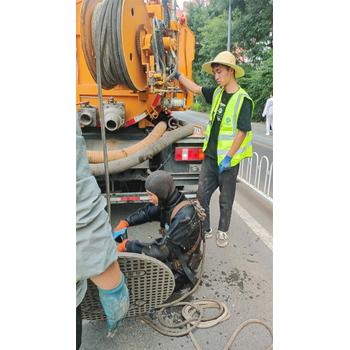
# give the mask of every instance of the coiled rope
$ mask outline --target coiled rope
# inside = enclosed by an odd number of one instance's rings
[[[199,277],[194,287],[190,291],[174,301],[158,306],[156,316],[157,325],[151,318],[141,317],[142,321],[147,324],[160,333],[166,336],[179,337],[189,335],[192,342],[196,350],[202,350],[198,342],[192,332],[195,328],[207,328],[212,327],[230,318],[230,313],[226,305],[222,302],[211,299],[204,299],[192,302],[183,302],[183,300],[187,298],[197,290],[202,279],[204,269],[205,251],[206,244],[204,240],[203,245],[203,257],[201,263]],[[272,339],[272,330],[264,321],[256,319],[248,319],[240,324],[238,328],[233,332],[229,340],[223,350],[228,350],[232,345],[242,330],[249,325],[254,324],[259,324],[265,327],[268,331]],[[171,324],[164,319],[164,312],[167,308],[183,306],[181,314],[185,320],[184,321]],[[212,309],[214,308],[219,310],[217,315],[210,317],[204,317],[204,309]],[[272,350],[273,346],[272,344],[265,350]]]

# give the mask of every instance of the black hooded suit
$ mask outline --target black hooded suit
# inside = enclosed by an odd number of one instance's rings
[[[125,219],[131,226],[137,225],[152,221],[159,221],[164,236],[149,243],[142,243],[137,240],[129,240],[126,244],[126,252],[142,253],[160,260],[167,264],[173,270],[176,280],[190,280],[193,284],[193,277],[190,276],[198,266],[201,257],[198,241],[201,237],[201,223],[197,216],[196,211],[192,205],[188,205],[181,208],[170,222],[171,215],[175,206],[187,198],[177,190],[172,179],[171,175],[163,171],[156,171],[147,178],[145,186],[147,190],[157,195],[159,201],[158,206],[152,204],[148,204],[130,215]],[[198,245],[194,252],[190,250],[197,244]],[[192,254],[185,254],[189,252]]]

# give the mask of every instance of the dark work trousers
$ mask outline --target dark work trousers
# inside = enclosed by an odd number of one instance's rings
[[[207,232],[210,228],[210,213],[209,206],[212,194],[219,186],[220,192],[219,200],[220,210],[220,216],[218,229],[224,232],[228,231],[230,224],[233,203],[234,201],[236,186],[236,181],[239,169],[239,164],[226,170],[219,175],[217,160],[206,156],[202,164],[201,170],[199,178],[199,183],[197,196],[199,201],[205,210],[206,214],[206,218],[204,222],[203,229]]]
[[[76,306],[76,350],[79,350],[81,345],[82,339],[82,317],[81,312],[81,308],[80,304],[77,308]]]

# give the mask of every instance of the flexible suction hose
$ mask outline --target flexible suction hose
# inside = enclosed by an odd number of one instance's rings
[[[108,162],[109,172],[110,174],[114,174],[122,172],[147,160],[150,159],[171,144],[172,144],[180,139],[184,138],[193,134],[194,128],[192,124],[188,124],[177,129],[169,132],[164,133],[162,137],[155,142],[144,149],[137,152],[125,158]],[[104,174],[104,168],[103,164],[90,164],[90,170],[94,176],[100,176]]]
[[[163,135],[167,128],[167,124],[162,121],[157,124],[153,129],[150,134],[138,143],[124,149],[114,150],[108,150],[108,161],[118,160],[126,157],[130,156],[135,153],[142,150],[151,145],[156,141]],[[103,151],[91,151],[91,150],[87,152],[88,156],[89,163],[103,163]]]

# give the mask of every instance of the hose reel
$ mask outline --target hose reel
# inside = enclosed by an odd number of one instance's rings
[[[101,80],[103,89],[111,89],[118,85],[124,85],[134,91],[144,91],[147,87],[147,78],[144,67],[142,64],[139,46],[140,24],[146,33],[151,33],[152,29],[145,4],[142,0],[135,0],[131,1],[123,0],[85,0],[82,5],[81,12],[81,23],[82,47],[88,69],[96,82],[96,60],[95,55],[96,39],[98,35],[102,43],[101,58]],[[100,20],[102,22],[101,31],[97,24]]]

